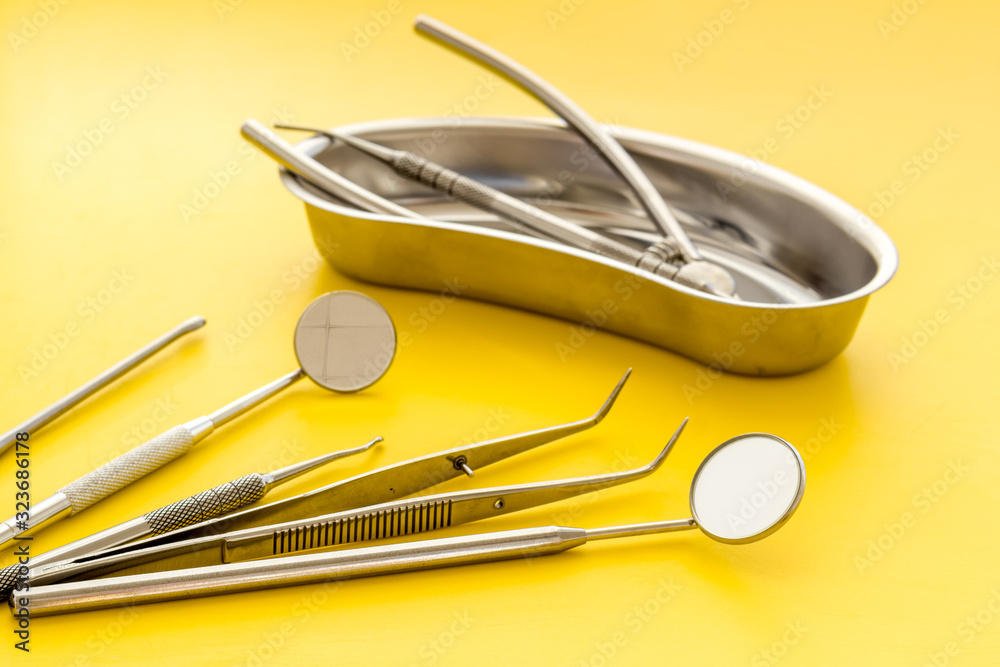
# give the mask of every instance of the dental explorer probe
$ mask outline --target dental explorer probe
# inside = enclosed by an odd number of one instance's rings
[[[802,500],[806,478],[804,463],[796,449],[782,438],[766,433],[746,433],[717,446],[701,463],[692,480],[689,497],[690,518],[588,529],[562,526],[548,526],[349,549],[328,553],[316,553],[177,569],[33,586],[10,605],[13,615],[27,608],[33,617],[46,615],[288,586],[556,554],[594,541],[684,531],[698,528],[708,538],[729,545],[744,545],[770,536],[788,521]]]
[[[582,545],[591,540],[683,531],[698,527],[693,518],[599,529],[588,529],[559,526],[538,527],[348,549],[329,553],[317,553],[176,570],[36,586],[17,596],[33,616],[44,616],[267,589],[289,586],[411,572],[557,554]]]
[[[66,486],[51,496],[32,506],[25,519],[17,515],[0,524],[0,547],[21,535],[83,510],[185,453],[215,430],[307,376],[320,387],[337,392],[354,392],[371,385],[383,375],[391,363],[396,347],[395,330],[390,317],[381,305],[366,295],[351,291],[336,291],[320,296],[306,307],[296,327],[294,339],[299,368],[214,412],[173,428],[116,458]]]
[[[574,247],[626,263],[689,287],[719,296],[733,298],[731,278],[723,271],[706,273],[705,269],[714,269],[714,265],[701,261],[690,262],[679,267],[669,262],[666,255],[635,249],[606,237],[582,226],[549,213],[528,203],[404,150],[396,150],[353,136],[329,130],[284,123],[274,125],[281,129],[315,132],[340,141],[390,166],[397,174],[419,182],[477,208],[491,212],[519,225],[526,227]],[[709,276],[716,278],[716,283],[705,279]]]
[[[333,461],[367,451],[383,439],[378,436],[364,445],[326,454],[266,473],[252,473],[155,510],[133,519],[36,556],[31,556],[28,565],[15,564],[0,570],[0,601],[8,600],[18,580],[28,574],[28,568],[37,568],[52,563],[99,551],[152,535],[159,535],[217,517],[246,507],[262,499],[274,488]]]
[[[26,432],[33,435],[38,429],[49,423],[99,390],[137,366],[182,336],[205,325],[206,321],[203,317],[196,316],[186,320],[176,327],[106,370],[85,384],[0,436],[0,453],[11,447],[16,440],[17,434]]]
[[[659,468],[683,429],[683,423],[652,463],[630,470],[580,478],[413,497],[416,493],[596,426],[608,415],[629,376],[629,368],[595,414],[580,420],[470,444],[392,464],[301,494],[135,542],[30,569],[30,587],[70,580],[136,574],[253,560],[310,549],[415,534],[510,513],[641,479]]]

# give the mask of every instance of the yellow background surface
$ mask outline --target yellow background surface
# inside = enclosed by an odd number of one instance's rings
[[[290,336],[301,309],[321,292],[360,288],[382,302],[411,339],[384,380],[361,394],[338,397],[305,382],[214,435],[183,458],[34,540],[36,554],[238,476],[385,436],[384,447],[282,487],[272,500],[380,465],[468,442],[581,418],[595,409],[627,366],[636,370],[612,414],[600,427],[440,488],[459,489],[597,473],[649,460],[685,415],[693,421],[663,470],[645,480],[578,500],[450,530],[449,535],[554,523],[590,527],[685,516],[688,483],[700,459],[721,441],[745,431],[771,431],[799,445],[810,479],[801,508],[783,530],[757,545],[725,547],[695,533],[592,544],[561,556],[147,606],[133,612],[105,611],[34,620],[30,656],[13,649],[14,634],[3,631],[2,664],[510,664],[932,664],[979,665],[1000,663],[997,395],[996,167],[1000,6],[995,3],[790,2],[513,2],[498,4],[406,0],[368,45],[347,57],[343,49],[387,2],[73,2],[4,1],[0,167],[1,427],[7,429],[190,315],[206,316],[210,324],[32,438],[33,497],[40,499],[144,438],[221,406],[296,367]],[[378,118],[442,115],[460,104],[477,114],[548,115],[543,108],[507,84],[470,106],[482,70],[415,35],[409,24],[420,11],[441,19],[509,53],[560,87],[599,120],[664,132],[747,153],[778,142],[767,161],[816,183],[871,214],[892,236],[903,258],[898,276],[874,298],[845,354],[815,372],[779,380],[724,376],[691,402],[682,393],[703,367],[666,351],[599,331],[564,363],[555,350],[571,333],[567,322],[463,299],[437,310],[436,295],[356,284],[317,261],[301,204],[279,185],[274,164],[242,143],[237,128],[246,116],[332,125]],[[195,216],[182,213],[231,160],[240,170]],[[779,124],[808,101],[814,86],[831,93],[790,135]],[[0,514],[13,513],[13,456],[0,458]],[[99,144],[69,171],[55,165],[106,120]],[[675,60],[701,32],[702,52],[680,67]],[[933,149],[940,132],[952,134],[945,151]],[[66,326],[77,332],[52,352]]]

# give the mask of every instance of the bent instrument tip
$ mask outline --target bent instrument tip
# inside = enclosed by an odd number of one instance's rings
[[[377,436],[367,443],[357,447],[337,451],[326,454],[304,461],[296,463],[263,475],[267,487],[269,488],[288,481],[333,461],[367,451],[383,440],[382,436]]]
[[[609,413],[622,389],[632,372],[632,368],[628,368],[601,407],[590,419],[595,425],[601,421]]]
[[[672,449],[684,430],[689,421],[689,417],[685,417],[679,426],[661,451],[654,460],[645,466],[650,472],[660,467]]]

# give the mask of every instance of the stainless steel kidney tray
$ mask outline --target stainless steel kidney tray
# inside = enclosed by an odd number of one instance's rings
[[[281,169],[282,182],[305,206],[315,242],[328,261],[341,273],[367,282],[433,291],[458,290],[465,296],[555,316],[582,325],[553,344],[554,353],[570,357],[594,329],[610,331],[657,345],[726,371],[763,376],[791,374],[815,368],[839,354],[851,340],[870,295],[889,281],[899,261],[891,239],[858,210],[818,187],[778,169],[723,149],[647,131],[613,126],[612,131],[652,180],[706,259],[724,266],[735,276],[740,302],[695,291],[624,264],[517,231],[497,218],[395,175],[389,168],[347,146],[314,136],[297,146],[345,177],[428,218],[416,220],[364,212]],[[337,129],[392,147],[409,150],[503,191],[640,248],[659,238],[631,191],[591,148],[558,120],[506,118],[443,118],[375,121]]]

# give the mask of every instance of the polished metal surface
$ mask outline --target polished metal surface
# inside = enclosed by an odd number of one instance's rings
[[[76,514],[118,490],[128,485],[189,451],[199,440],[182,425],[168,430],[143,444],[119,456],[80,478],[64,486],[60,491],[67,496],[72,506],[72,513]]]
[[[47,525],[74,513],[70,498],[63,491],[59,491],[32,505],[27,514],[27,518],[19,519],[17,514],[0,524],[0,546],[12,540],[17,536],[22,536],[26,537],[43,528]]]
[[[292,465],[270,473],[252,473],[191,497],[181,500],[149,513],[144,516],[150,534],[161,535],[219,517],[249,506],[261,499],[274,487],[334,460],[366,451],[383,439],[377,437],[363,446],[336,452]],[[106,544],[91,550],[96,551],[117,545]]]
[[[154,534],[160,534],[198,523],[248,506],[258,501],[273,488],[335,460],[367,451],[383,439],[376,438],[364,445],[330,453],[265,473],[253,473],[166,506],[68,544],[30,558],[31,577],[51,564],[104,550]],[[12,565],[0,570],[0,601],[8,599],[19,576],[19,565]],[[63,496],[65,509],[69,507],[67,499]]]
[[[330,553],[318,553],[247,562],[50,585],[32,586],[30,590],[17,596],[24,599],[33,617],[39,617],[127,605],[142,604],[319,582],[415,571],[517,558],[528,558],[558,553],[582,544],[586,541],[586,531],[580,528],[544,527],[352,549]]]
[[[302,540],[302,527],[310,531],[307,539],[316,540],[319,532],[307,526],[325,523],[324,532],[336,525],[339,531],[350,527],[352,541],[367,539],[379,532],[407,534],[441,526],[455,519],[472,520],[505,513],[540,502],[552,502],[565,493],[566,497],[647,475],[661,463],[680,432],[680,428],[654,463],[639,469],[595,480],[588,478],[573,480],[568,489],[557,488],[567,481],[505,489],[514,495],[497,506],[496,490],[472,491],[455,497],[463,501],[451,509],[444,497],[398,502],[402,498],[464,474],[460,462],[476,470],[599,424],[610,410],[630,373],[626,373],[597,412],[586,419],[543,429],[467,445],[394,464],[280,501],[149,539],[33,569],[32,583],[41,584],[73,578],[91,578],[108,574],[120,575],[216,564],[235,559],[265,555],[256,548],[275,549],[279,533],[286,536],[284,544],[292,544],[287,538]]]
[[[297,463],[269,472],[261,473],[261,478],[266,490],[270,490],[319,468],[333,461],[365,452],[384,440],[379,436],[360,446],[336,451]]]
[[[634,524],[630,524],[598,528],[586,529],[588,541],[626,537],[631,537],[682,531],[696,528],[698,523],[692,518],[679,520],[672,520]]]
[[[648,476],[660,467],[683,429],[683,423],[658,456],[650,463],[634,470],[577,478],[439,494],[398,501],[231,532],[148,547],[139,545],[135,551],[106,554],[71,565],[55,566],[38,574],[41,581],[68,580],[83,572],[88,579],[99,573],[118,576],[267,558],[316,549],[324,549],[375,540],[412,535],[503,515],[609,488]]]
[[[54,522],[83,510],[188,451],[198,440],[183,425],[172,428],[65,486],[57,492],[32,506],[26,520],[20,520],[17,515],[3,523],[5,527],[0,534],[0,546],[9,542],[16,536],[28,536]]]
[[[779,437],[765,433],[748,433],[729,440],[720,445],[705,458],[695,473],[689,496],[690,508],[699,528],[715,541],[731,544],[743,544],[763,539],[780,528],[796,510],[803,496],[806,478],[804,462],[795,447]]]
[[[379,212],[406,217],[420,217],[410,211],[361,188],[314,160],[311,156],[303,154],[264,125],[253,119],[248,119],[241,125],[241,133],[244,138],[284,167],[301,176],[330,194],[337,196],[365,210]]]
[[[699,260],[679,266],[668,260],[667,254],[660,252],[662,241],[648,249],[636,249],[608,238],[576,223],[565,220],[525,202],[407,151],[391,150],[359,138],[326,130],[313,130],[349,145],[390,165],[398,174],[421,183],[477,208],[493,213],[510,222],[521,231],[530,230],[577,248],[630,264],[657,275],[718,296],[732,296],[735,286],[727,273],[711,273],[713,265]],[[280,128],[301,130],[305,127],[281,123]]]
[[[762,376],[796,373],[815,368],[839,354],[850,341],[871,294],[886,284],[896,270],[898,257],[890,238],[859,211],[818,187],[778,169],[714,147],[644,131],[609,127],[677,212],[678,219],[707,259],[732,274],[741,301],[716,297],[667,280],[633,266],[510,229],[508,223],[396,175],[391,168],[321,136],[299,143],[300,149],[357,184],[429,218],[422,221],[361,211],[282,170],[281,179],[290,191],[305,202],[313,237],[320,241],[333,240],[351,252],[324,253],[333,266],[349,276],[375,283],[438,291],[446,281],[458,279],[464,287],[462,295],[548,314],[649,342],[725,371]],[[624,183],[601,161],[588,160],[586,143],[556,120],[469,118],[376,121],[336,129],[394,149],[417,150],[456,171],[591,229],[601,229],[626,246],[643,249],[661,239]],[[575,352],[569,331],[560,355]]]
[[[245,395],[204,417],[211,424],[207,427],[210,432],[240,416],[272,397],[288,388],[307,375],[303,369],[297,369]]]
[[[794,447],[774,435],[754,433],[736,437],[715,448],[699,467],[692,482],[691,509],[698,516],[715,507],[696,490],[708,485],[711,494],[722,495],[721,506],[730,506],[735,498],[763,480],[773,480],[788,472],[788,456],[802,474],[793,482],[799,485],[794,501],[777,516],[752,498],[749,503],[770,516],[753,527],[753,532],[730,535],[708,530],[694,518],[587,529],[552,526],[349,549],[334,552],[286,556],[289,551],[329,547],[334,543],[318,543],[314,532],[289,531],[271,536],[275,558],[226,563],[175,561],[177,569],[167,567],[150,570],[118,570],[109,578],[93,580],[105,571],[93,570],[81,581],[68,581],[69,573],[33,586],[27,597],[32,613],[40,616],[109,607],[120,604],[138,604],[293,585],[553,554],[583,545],[588,541],[687,531],[697,527],[714,540],[732,544],[744,544],[768,536],[787,521],[801,497],[805,479],[801,459]],[[601,488],[598,477],[518,487],[530,506]],[[482,499],[500,498],[492,506],[501,510],[514,493],[495,489]],[[662,453],[643,470],[647,473],[659,465],[680,432],[680,428]],[[271,554],[251,550],[243,555],[247,558],[260,558]],[[222,551],[241,545],[238,540],[222,544]],[[777,454],[761,451],[761,446],[778,447]],[[618,484],[636,471],[611,478]],[[546,494],[568,483],[568,488],[553,496]],[[485,517],[482,511],[469,517],[469,521]],[[92,567],[105,557],[99,553],[91,563]],[[451,494],[451,500],[464,499],[463,494]],[[290,544],[295,548],[278,549]]]
[[[85,384],[0,436],[0,452],[5,451],[12,446],[18,433],[27,432],[33,434],[39,429],[140,364],[182,336],[198,329],[205,325],[206,321],[203,317],[198,316],[187,319],[176,327],[106,370]]]
[[[105,608],[123,604],[140,604],[329,581],[556,554],[596,540],[680,532],[699,528],[712,539],[730,544],[744,544],[767,537],[785,523],[798,504],[805,481],[804,467],[794,502],[781,513],[780,519],[770,516],[765,523],[756,525],[752,534],[729,535],[709,530],[695,518],[585,529],[550,526],[349,549],[334,552],[286,556],[287,551],[274,549],[275,558],[151,571],[123,571],[109,578],[35,586],[26,594],[32,614],[39,616]],[[770,434],[750,433],[727,441],[712,451],[699,467],[692,482],[691,508],[696,517],[705,513],[708,503],[695,489],[707,484],[713,494],[721,494],[724,507],[763,479],[776,479],[777,474],[788,472],[785,457],[792,457],[794,466],[801,466],[801,458],[793,446]],[[530,506],[575,495],[572,490],[602,488],[595,476],[581,486],[578,479],[546,483],[545,493],[569,483],[557,496],[543,497],[522,486]],[[304,549],[331,546],[315,542],[313,535],[297,535],[296,540],[305,539]],[[656,469],[680,433],[680,429],[658,458],[646,468]],[[780,456],[761,455],[760,444],[778,447]],[[504,495],[508,500],[515,494],[494,489],[489,499]],[[246,558],[260,558],[271,554],[247,552]],[[272,535],[273,545],[284,544],[286,538]],[[767,511],[762,504],[750,501],[758,511]],[[460,502],[461,494],[453,494],[452,499]],[[621,476],[611,483],[625,481]]]
[[[50,564],[105,549],[148,536],[150,532],[145,516],[140,516],[49,551],[30,557],[30,569],[38,569]],[[0,589],[0,600],[7,600],[10,590]]]
[[[382,377],[392,363],[396,348],[396,333],[391,317],[378,302],[365,295],[351,291],[334,291],[319,297],[306,307],[296,327],[294,341],[295,353],[301,367],[312,380],[324,388],[339,392],[352,392],[368,387]]]
[[[597,150],[601,155],[624,179],[635,194],[660,233],[673,239],[685,260],[691,262],[703,259],[649,178],[606,127],[598,123],[567,96],[533,72],[497,50],[431,17],[420,15],[415,20],[414,24],[417,31],[434,38],[455,49],[470,59],[491,69],[543,103],[559,116]]]
[[[397,174],[421,183],[475,207],[491,212],[513,223],[515,228],[525,232],[521,226],[545,236],[580,249],[634,264],[640,253],[606,238],[590,229],[562,219],[550,213],[459,174],[407,151],[388,149],[377,144],[339,132],[290,124],[278,124],[278,128],[312,131],[342,142],[393,167]],[[675,268],[668,278],[677,273]]]
[[[262,403],[308,375],[308,369],[299,368],[212,413],[171,429],[136,447],[62,488],[57,495],[33,508],[23,528],[14,517],[0,527],[0,547],[18,535],[33,531],[66,515],[78,512],[132,483],[185,453],[219,427]],[[374,382],[386,371],[395,351],[395,335],[388,314],[370,298],[356,292],[340,291],[321,296],[312,305],[325,304],[336,307],[335,319],[337,323],[376,324],[374,328],[361,329],[365,336],[331,336],[340,344],[328,357],[334,361],[333,367],[317,367],[308,360],[317,377],[308,376],[321,386],[339,391],[354,391]],[[345,359],[350,360],[349,368],[362,368],[366,374],[353,378],[350,384],[341,384],[342,379],[330,378],[324,374],[338,367],[336,362]],[[67,500],[70,508],[54,513],[41,515],[39,507],[55,507],[60,497]],[[386,325],[392,330],[392,344],[389,349],[383,345],[373,348],[367,334],[382,344],[387,340]],[[296,348],[298,352],[299,329],[309,329],[314,324],[309,317],[304,324],[301,319],[296,331]],[[338,311],[345,308],[343,318]]]

